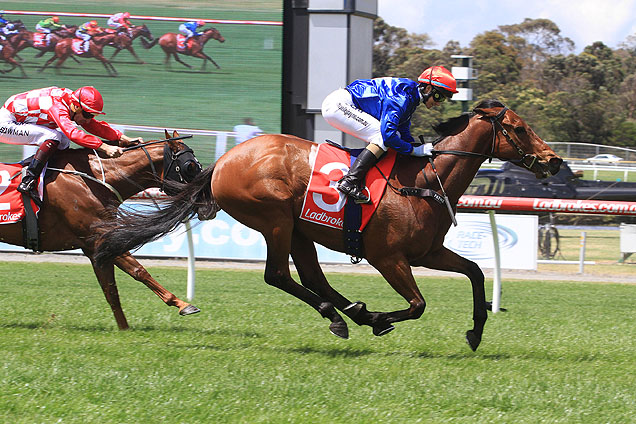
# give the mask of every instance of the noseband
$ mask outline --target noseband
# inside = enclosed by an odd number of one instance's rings
[[[518,160],[510,160],[510,162],[519,162],[530,171],[534,165],[535,165],[538,159],[535,155],[526,154],[510,136],[506,129],[505,129],[501,123],[501,119],[505,114],[508,109],[505,105],[499,113],[490,119],[493,129],[493,138],[491,154],[489,159],[491,161],[494,156],[495,143],[498,130],[500,130],[509,144],[514,148],[521,158]]]

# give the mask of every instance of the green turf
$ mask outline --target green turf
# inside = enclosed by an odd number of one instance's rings
[[[397,324],[396,331],[377,339],[369,329],[350,324],[351,339],[345,341],[328,334],[328,322],[307,306],[264,283],[260,272],[198,270],[196,303],[203,313],[179,318],[175,308],[166,307],[144,286],[118,274],[121,297],[132,331],[119,332],[89,266],[60,264],[21,264],[0,262],[1,286],[0,351],[3,357],[0,373],[0,421],[15,423],[54,422],[145,423],[344,423],[359,422],[388,423],[421,422],[555,423],[632,422],[636,405],[634,386],[636,367],[636,285],[568,283],[505,282],[503,301],[509,312],[490,315],[482,345],[474,354],[463,341],[463,334],[471,325],[471,290],[464,278],[418,278],[429,307],[419,320]],[[335,274],[328,276],[332,284],[350,298],[365,300],[371,310],[388,310],[406,307],[404,301],[378,276]],[[184,295],[185,269],[151,268],[153,275],[177,295]]]
[[[223,131],[230,131],[246,117],[252,117],[255,123],[266,132],[280,132],[282,53],[282,26],[215,24],[226,40],[223,44],[211,39],[203,50],[222,67],[218,70],[209,62],[206,71],[201,71],[202,59],[181,57],[194,68],[190,70],[172,60],[171,70],[166,69],[163,62],[165,55],[158,45],[146,51],[136,39],[133,44],[136,52],[148,64],[138,65],[127,51],[120,52],[113,62],[119,77],[110,77],[101,63],[92,58],[80,59],[81,65],[67,59],[58,75],[53,68],[38,72],[39,68],[51,54],[35,60],[36,50],[28,49],[21,53],[28,78],[22,78],[17,70],[0,76],[0,101],[4,102],[10,95],[32,89],[55,85],[74,89],[83,85],[94,85],[102,92],[105,102],[106,120],[112,123],[173,128],[187,128]],[[172,2],[155,1],[121,2],[88,1],[82,2],[79,11],[77,2],[61,1],[3,2],[2,7],[7,10],[20,10],[98,13],[110,14],[127,9],[132,15],[145,15],[213,19],[282,21],[282,2],[205,1],[187,2],[185,6],[175,7]],[[214,159],[214,138],[197,137],[190,144],[207,165]],[[167,32],[178,32],[178,23],[134,20],[136,24],[146,23],[154,36],[158,37]],[[0,145],[0,156],[4,162],[19,160],[21,152],[17,146]],[[41,17],[25,15],[21,17],[30,30],[34,30],[35,24]],[[63,17],[62,22],[70,24],[80,24],[89,19]],[[106,57],[110,57],[115,50],[106,46]],[[97,18],[100,26],[106,27],[106,18]]]

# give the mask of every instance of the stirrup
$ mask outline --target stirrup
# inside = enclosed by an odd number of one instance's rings
[[[337,189],[353,199],[354,199],[355,203],[359,204],[363,204],[370,203],[370,200],[358,186],[345,180],[341,180],[337,185]]]

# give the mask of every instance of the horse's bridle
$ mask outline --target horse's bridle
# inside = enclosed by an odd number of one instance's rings
[[[436,155],[447,154],[451,154],[461,156],[467,156],[488,158],[490,163],[494,157],[495,146],[498,132],[500,131],[507,141],[515,150],[520,157],[520,160],[508,160],[511,162],[519,162],[530,171],[538,159],[535,155],[531,155],[524,152],[518,144],[512,139],[507,131],[502,125],[501,120],[509,109],[505,106],[494,116],[487,117],[490,119],[493,130],[493,140],[491,144],[491,151],[490,155],[472,152],[449,150],[432,150],[433,159]]]

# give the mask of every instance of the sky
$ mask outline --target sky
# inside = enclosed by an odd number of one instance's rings
[[[471,40],[477,35],[486,31],[495,30],[501,25],[519,24],[526,18],[536,19],[547,18],[556,24],[561,31],[560,35],[571,39],[575,44],[575,53],[579,53],[587,46],[597,41],[601,41],[610,48],[616,48],[631,35],[636,35],[636,0],[470,0],[378,0],[378,14],[388,25],[404,28],[411,33],[428,34],[436,45],[432,47],[442,49],[449,40],[457,40],[462,47],[468,47]]]

